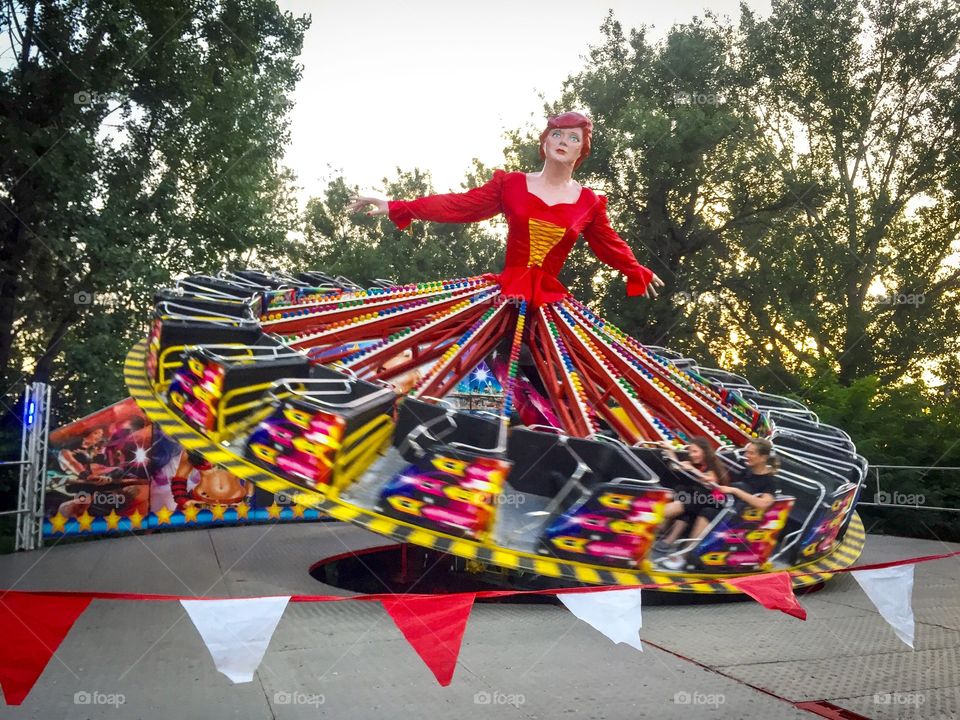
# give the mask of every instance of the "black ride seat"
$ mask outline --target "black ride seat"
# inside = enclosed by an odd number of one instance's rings
[[[509,479],[510,489],[542,498],[540,513],[546,520],[537,525],[536,551],[542,554],[589,563],[631,568],[636,567],[647,553],[656,529],[661,524],[664,505],[673,497],[672,491],[659,485],[657,475],[622,444],[614,441],[577,438],[525,429],[514,429],[508,441],[508,457],[514,463]]]

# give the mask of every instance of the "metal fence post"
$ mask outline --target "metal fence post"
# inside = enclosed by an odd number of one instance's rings
[[[27,386],[24,394],[17,517],[16,550],[31,550],[41,547],[43,543],[43,516],[48,445],[50,408],[50,389],[48,384],[37,382]]]

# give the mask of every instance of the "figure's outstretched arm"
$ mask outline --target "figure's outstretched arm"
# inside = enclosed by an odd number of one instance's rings
[[[662,287],[663,282],[654,272],[639,263],[627,243],[613,230],[606,212],[606,196],[599,196],[599,203],[593,219],[583,230],[583,234],[594,254],[603,262],[624,274],[627,279],[627,296],[645,295],[651,297],[657,297],[657,288]]]
[[[474,222],[490,218],[502,212],[502,185],[506,172],[496,169],[491,180],[483,185],[465,192],[433,195],[411,200],[391,200],[386,202],[386,208],[381,207],[382,201],[375,203],[378,209],[370,214],[384,214],[384,210],[399,229],[404,230],[414,219],[441,222]],[[372,202],[371,198],[359,198],[347,209],[356,210],[362,201]]]

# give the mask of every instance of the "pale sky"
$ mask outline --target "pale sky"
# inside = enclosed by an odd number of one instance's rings
[[[458,190],[474,156],[493,167],[502,164],[503,130],[528,125],[543,126],[541,93],[550,101],[559,96],[563,79],[583,68],[588,46],[601,40],[600,26],[610,8],[626,30],[647,24],[651,41],[660,39],[673,23],[684,22],[708,9],[738,21],[740,0],[676,0],[667,3],[638,0],[472,0],[438,0],[345,2],[341,0],[279,0],[280,7],[297,15],[310,14],[313,19],[300,60],[305,69],[294,95],[290,145],[284,162],[297,173],[301,200],[320,194],[328,179],[342,172],[350,182],[360,184],[362,191],[376,193],[381,177],[393,176],[395,167],[430,171],[437,191]],[[770,0],[747,0],[747,4],[763,17],[770,13]]]

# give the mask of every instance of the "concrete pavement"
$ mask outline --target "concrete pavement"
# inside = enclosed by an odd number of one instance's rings
[[[22,707],[0,706],[0,718],[351,718],[509,718],[519,720],[567,718],[815,718],[813,713],[794,707],[798,701],[825,700],[869,718],[957,718],[960,710],[960,557],[917,565],[914,602],[917,624],[916,651],[902,644],[849,575],[838,576],[821,591],[800,598],[809,615],[805,623],[747,602],[690,605],[648,604],[643,613],[644,653],[610,642],[558,605],[478,604],[473,609],[452,686],[441,688],[377,603],[289,604],[253,683],[234,685],[216,670],[199,636],[178,603],[94,601],[76,623]],[[94,590],[244,597],[296,593],[351,594],[316,582],[308,573],[310,565],[324,557],[390,543],[385,539],[347,524],[318,523],[223,528],[120,538],[49,547],[37,552],[0,556],[0,588]],[[870,535],[861,563],[951,551],[960,545]]]

